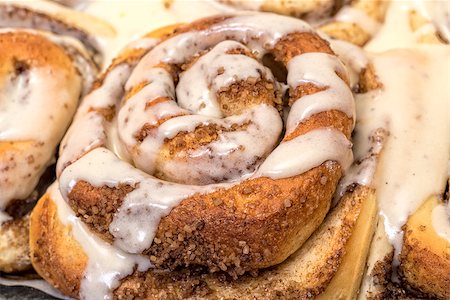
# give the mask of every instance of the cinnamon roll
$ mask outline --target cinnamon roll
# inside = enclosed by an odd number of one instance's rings
[[[0,55],[0,216],[0,272],[22,271],[31,267],[28,252],[28,230],[29,214],[34,204],[54,179],[54,172],[46,169],[55,162],[54,154],[56,148],[71,120],[81,95],[86,93],[95,75],[97,68],[83,44],[72,38],[34,29],[21,29],[16,18],[20,15],[24,23],[34,23],[34,28],[59,30],[64,24],[59,22],[57,27],[49,23],[51,17],[10,5],[0,4]]]
[[[372,189],[353,185],[345,189],[343,199],[324,221],[339,179],[352,161],[350,136],[354,125],[354,106],[347,69],[325,41],[307,24],[297,19],[267,13],[212,17],[179,27],[169,27],[152,33],[132,44],[115,60],[86,97],[63,141],[57,166],[58,180],[40,201],[31,218],[31,247],[33,263],[40,275],[71,297],[90,298],[135,296],[139,298],[232,297],[243,295],[306,297],[323,293],[330,282],[342,289],[331,289],[328,293],[356,295],[359,281],[346,282],[344,273],[337,272],[342,262],[359,275],[362,271],[369,244],[350,239],[357,226],[366,242],[371,238],[375,208]],[[343,259],[347,246],[353,244],[359,259]],[[267,59],[279,67],[270,69],[263,63]],[[358,219],[360,212],[366,220]]]

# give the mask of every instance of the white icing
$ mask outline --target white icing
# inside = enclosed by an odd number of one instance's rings
[[[379,22],[369,16],[363,11],[357,8],[350,6],[345,6],[336,14],[335,19],[338,21],[343,22],[347,22],[352,23],[357,25],[367,33],[371,35],[376,33],[380,26]]]
[[[272,48],[280,38],[290,33],[299,32],[310,31],[311,27],[306,23],[300,20],[268,13],[260,13],[258,14],[244,14],[226,19],[225,21],[217,23],[202,31],[188,32],[177,35],[157,45],[153,50],[143,57],[130,78],[130,83],[133,84],[144,81],[143,77],[149,69],[161,62],[173,64],[179,64],[185,62],[199,52],[219,43],[228,38],[247,44],[252,48],[256,48],[262,56],[264,48]],[[263,17],[264,23],[260,21]]]
[[[439,205],[433,208],[431,217],[432,221],[432,225],[435,231],[440,237],[444,239],[448,242],[450,243],[450,216],[447,214],[447,210],[445,206],[446,205],[440,204]]]
[[[112,299],[112,291],[119,286],[121,279],[133,273],[135,269],[141,272],[147,271],[151,266],[149,259],[139,255],[130,255],[112,246],[100,239],[90,232],[86,225],[77,217],[62,197],[58,189],[58,184],[56,181],[48,190],[52,200],[56,204],[58,211],[58,216],[61,223],[71,227],[71,233],[88,257],[88,261],[84,276],[80,285],[80,299]]]
[[[83,180],[96,187],[107,186],[112,188],[121,185],[130,185],[135,189],[126,195],[122,205],[116,213],[110,227],[110,232],[115,238],[114,245],[119,248],[130,253],[140,253],[151,246],[160,219],[165,216],[184,199],[196,193],[208,193],[220,188],[226,187],[227,185],[191,186],[171,183],[157,179],[139,170],[117,158],[110,150],[103,148],[96,148],[65,169],[60,177],[60,187],[63,197],[67,199],[68,194],[78,181]],[[86,170],[90,170],[89,174]]]
[[[202,120],[204,124],[215,124],[226,129],[235,124],[248,124],[242,129],[220,133],[218,140],[192,151],[188,151],[187,155],[171,160],[159,161],[160,169],[169,178],[175,181],[194,184],[206,184],[218,182],[242,180],[242,177],[251,173],[258,167],[260,163],[276,145],[282,130],[282,122],[278,111],[271,106],[259,105],[240,115],[231,116],[224,119],[207,119],[197,116],[188,116],[171,119],[160,126],[160,134],[159,141],[175,136],[179,130],[188,131],[201,124],[197,120]],[[154,146],[158,143],[149,139],[145,145]],[[143,145],[142,149],[149,149]]]
[[[417,10],[426,18],[432,22],[434,26],[438,29],[439,33],[445,38],[447,42],[450,42],[450,6],[448,1],[432,1],[414,0],[414,5]]]
[[[372,131],[381,126],[390,132],[380,159],[375,184],[381,213],[385,218],[386,231],[398,254],[401,248],[402,228],[408,218],[430,195],[442,193],[447,179],[447,162],[449,158],[450,141],[449,104],[450,87],[447,82],[450,77],[450,48],[442,45],[428,46],[405,50],[394,50],[374,55],[372,60],[378,79],[384,86],[380,89],[356,97],[358,121],[354,138],[356,158],[364,157],[370,146],[367,142]]]
[[[295,138],[289,141],[283,142],[271,153],[260,167],[255,176],[269,177],[274,179],[290,177],[307,171],[329,160],[338,162],[345,171],[348,168],[353,160],[352,149],[351,151],[352,144],[341,132],[333,129],[326,128],[322,129],[316,129]]]
[[[332,49],[347,68],[347,72],[350,77],[350,85],[352,88],[356,87],[359,82],[359,76],[362,70],[365,69],[369,61],[366,52],[360,47],[345,41],[332,39],[325,36],[322,32],[321,36],[329,41],[330,45]]]
[[[66,80],[53,80],[56,78],[65,78],[65,73],[61,69],[45,67],[38,68],[32,67],[28,70],[19,76],[12,74],[3,78],[0,96],[0,141],[28,140],[48,140],[53,138],[55,129],[42,131],[36,130],[36,128],[53,128],[62,121],[57,116],[61,114],[65,115],[67,111],[73,112],[77,103],[79,92],[82,86],[80,78],[75,77],[73,81],[69,82]],[[54,109],[47,109],[50,107]]]
[[[180,74],[180,79],[176,89],[177,101],[180,106],[194,113],[215,117],[224,117],[216,100],[216,96],[219,90],[229,86],[240,81],[244,81],[250,78],[264,78],[274,83],[274,79],[271,72],[259,62],[245,55],[237,54],[225,54],[229,51],[234,50],[242,50],[250,52],[249,49],[240,43],[232,41],[224,41],[215,46],[211,51],[201,57],[186,71]],[[191,79],[196,77],[196,81]]]
[[[57,165],[57,174],[60,174],[63,168],[68,164],[74,161],[87,151],[104,144],[106,139],[106,134],[103,125],[105,121],[102,115],[92,110],[92,108],[104,108],[108,109],[117,104],[117,98],[120,98],[123,92],[123,86],[130,72],[130,66],[126,64],[120,64],[108,73],[101,87],[98,88],[85,97],[82,104],[79,108],[73,122],[61,143],[60,154]]]
[[[312,83],[316,86],[327,89],[310,95],[304,96],[293,104],[287,120],[286,131],[289,134],[296,128],[298,124],[305,120],[312,115],[321,112],[333,109],[341,111],[347,114],[347,116],[354,118],[354,109],[355,111],[353,96],[346,83],[336,74],[339,73],[347,77],[346,69],[336,56],[323,53],[306,53],[292,58],[287,65],[288,72],[287,81],[291,89],[294,89],[301,84]]]
[[[226,0],[207,0],[215,3],[216,1],[217,5],[221,5],[236,9],[251,10],[258,11],[260,10],[262,5],[267,1],[265,0],[253,0],[249,1],[237,0],[230,0],[232,1]]]
[[[424,32],[419,28],[415,33],[411,28],[410,21],[410,12],[418,9],[417,6],[411,1],[394,0],[389,4],[389,8],[386,15],[384,25],[374,37],[365,47],[366,50],[374,52],[379,52],[391,49],[405,48],[409,48],[417,46],[422,33],[429,33],[429,29]],[[425,28],[430,28],[429,24],[425,24]],[[431,5],[438,5],[439,0]]]
[[[333,206],[335,206],[351,185],[356,184],[374,188],[374,182],[373,182],[381,152],[384,146],[388,133],[387,131],[381,128],[378,128],[372,133],[368,139],[371,146],[366,155],[353,163],[344,175],[344,177],[340,180],[333,202]]]

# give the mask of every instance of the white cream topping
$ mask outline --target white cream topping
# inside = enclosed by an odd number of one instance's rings
[[[264,53],[265,49],[273,47],[280,38],[290,33],[297,32],[312,31],[311,27],[306,23],[300,20],[288,17],[267,13],[261,13],[257,14],[242,14],[225,20],[225,21],[217,23],[202,31],[188,32],[177,35],[159,44],[150,52],[143,57],[130,78],[129,83],[133,85],[143,81],[147,70],[161,62],[173,64],[179,64],[185,62],[199,52],[219,43],[227,38],[238,41],[257,51],[261,57]],[[263,17],[264,23],[260,21]]]
[[[60,187],[63,197],[67,199],[67,195],[78,181],[83,180],[97,187],[106,186],[117,189],[120,185],[130,185],[135,189],[126,195],[121,206],[115,215],[113,221],[110,225],[110,232],[115,238],[114,245],[119,248],[130,253],[140,253],[151,246],[160,219],[165,216],[184,199],[196,193],[208,193],[220,188],[230,186],[223,184],[219,185],[195,186],[175,184],[157,179],[137,169],[116,157],[110,150],[101,147],[93,150],[65,169],[60,177]]]
[[[301,84],[311,83],[324,90],[311,95],[304,96],[301,100],[296,101],[293,105],[287,120],[286,131],[289,134],[304,120],[316,113],[333,109],[346,113],[348,117],[354,118],[355,110],[353,95],[347,85],[337,74],[338,72],[343,76],[348,77],[346,69],[336,56],[323,53],[306,53],[292,58],[287,65],[288,73],[287,78],[287,82],[291,89],[294,89]]]
[[[226,6],[232,8],[236,11],[238,9],[250,10],[259,11],[264,3],[267,1],[265,0],[253,0],[249,1],[243,0],[208,0],[206,1],[217,2],[217,5],[221,5]]]
[[[336,54],[346,67],[348,75],[349,73],[350,87],[355,88],[359,82],[359,76],[362,70],[366,68],[369,60],[365,51],[360,47],[345,41],[332,39],[328,37],[321,33],[322,38],[325,38],[329,42],[332,49]]]
[[[378,79],[384,86],[380,89],[356,97],[358,121],[354,139],[356,159],[363,157],[370,146],[366,140],[376,128],[385,127],[390,133],[381,156],[375,183],[381,213],[385,218],[385,227],[390,240],[394,245],[398,253],[401,249],[402,227],[409,217],[430,195],[442,193],[447,179],[447,162],[449,158],[450,141],[449,104],[450,88],[447,81],[450,76],[450,47],[442,45],[436,45],[407,50],[393,50],[373,56],[372,60]]]
[[[384,25],[374,37],[365,47],[366,50],[373,52],[379,52],[391,49],[406,48],[411,48],[417,45],[422,34],[429,33],[430,24],[426,23],[423,27],[425,27],[425,32],[420,28],[415,31],[411,30],[410,19],[410,12],[419,10],[416,3],[410,1],[392,0],[386,15]],[[438,5],[438,1],[432,5]]]
[[[367,33],[371,35],[375,34],[380,27],[380,23],[366,14],[365,12],[357,8],[350,6],[345,6],[336,14],[335,18],[337,21],[344,22],[352,23],[357,25]]]
[[[0,104],[0,141],[25,140],[47,140],[52,138],[53,134],[53,130],[43,131],[36,130],[36,128],[52,128],[60,121],[55,115],[62,114],[66,111],[73,111],[76,105],[77,101],[73,101],[73,95],[70,91],[81,90],[81,79],[76,77],[69,87],[62,85],[68,83],[53,79],[66,76],[58,70],[44,67],[36,68],[32,67],[19,76],[12,74],[3,79],[1,83]],[[51,107],[55,109],[47,109]]]
[[[104,108],[108,109],[117,104],[117,99],[121,97],[123,93],[123,86],[130,73],[130,66],[126,64],[121,64],[116,67],[107,74],[101,87],[97,88],[85,97],[75,116],[73,124],[69,129],[61,143],[60,151],[57,166],[57,174],[60,174],[63,168],[68,164],[74,161],[87,151],[91,149],[104,144],[106,140],[106,133],[103,127],[105,120],[100,114],[91,109],[96,108],[100,109]]]
[[[74,213],[62,197],[58,189],[58,182],[55,182],[48,190],[51,198],[58,208],[58,216],[61,223],[71,227],[71,233],[76,240],[81,246],[88,259],[88,263],[85,274],[80,286],[80,299],[112,299],[112,291],[119,286],[121,279],[133,273],[135,269],[141,272],[145,272],[152,266],[148,258],[138,255],[127,254],[97,237],[89,231],[87,227]]]
[[[159,160],[159,169],[169,178],[175,181],[193,184],[210,184],[208,183],[242,180],[242,177],[251,174],[258,167],[260,163],[275,146],[282,131],[282,122],[278,111],[271,106],[263,105],[258,105],[242,114],[220,119],[205,118],[197,115],[174,118],[164,123],[159,127],[158,136],[154,139],[148,139],[142,144],[142,149],[154,150],[158,145],[162,145],[164,139],[171,139],[180,131],[190,131],[201,125],[210,125],[214,124],[226,129],[219,134],[218,140],[203,146],[171,160]],[[244,129],[229,130],[234,124],[242,125]]]
[[[352,149],[351,151],[352,144],[341,132],[333,129],[326,128],[313,130],[305,134],[299,136],[290,141],[282,142],[267,158],[255,174],[256,177],[262,176],[274,179],[290,177],[302,173],[315,167],[326,161],[331,160],[337,161],[345,171],[349,167],[353,160]]]
[[[450,217],[448,214],[446,206],[442,204],[439,204],[439,205],[433,208],[431,217],[432,219],[432,224],[433,228],[438,235],[445,240],[450,243]]]
[[[374,177],[377,169],[379,158],[384,146],[388,133],[384,128],[377,128],[368,138],[371,146],[365,156],[360,158],[354,162],[348,169],[340,181],[334,198],[333,205],[336,205],[341,198],[353,184],[357,184],[374,188]]]
[[[64,295],[52,286],[49,283],[42,279],[33,279],[29,280],[20,278],[21,279],[4,278],[0,277],[0,285],[11,286],[25,286],[34,288],[54,297],[58,299],[72,300],[68,297]]]
[[[439,1],[425,0],[414,0],[414,4],[417,10],[426,18],[432,22],[442,36],[446,41],[450,43],[450,6],[448,1],[443,0]]]

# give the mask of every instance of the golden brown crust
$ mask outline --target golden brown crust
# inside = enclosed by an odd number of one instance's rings
[[[438,205],[438,201],[435,197],[431,197],[410,217],[404,228],[404,236],[401,260],[400,270],[406,282],[415,289],[427,294],[432,295],[441,299],[446,299],[450,298],[450,243],[437,235],[432,224],[432,210]]]
[[[63,293],[71,297],[78,297],[78,293],[80,285],[87,263],[87,257],[84,253],[81,247],[71,234],[71,228],[62,224],[59,219],[56,205],[51,199],[49,195],[45,194],[40,200],[32,212],[30,224],[30,250],[33,266],[39,275]]]
[[[355,230],[355,224],[367,221],[358,219],[361,209],[370,213],[367,203],[363,206],[363,202],[373,201],[373,191],[363,187],[359,187],[351,193],[346,195],[305,244],[289,258],[278,266],[260,271],[258,275],[245,275],[235,280],[222,273],[209,274],[202,269],[190,268],[179,271],[135,273],[121,281],[120,285],[114,292],[114,298],[121,299],[137,298],[142,299],[238,299],[310,299],[325,291],[328,284],[339,269],[340,264],[345,255],[347,242]],[[67,295],[77,299],[81,280],[87,263],[87,258],[77,241],[72,236],[69,228],[61,223],[57,214],[57,207],[49,195],[45,195],[39,202],[32,214],[31,223],[31,248],[33,263],[39,274]],[[344,289],[354,284],[348,281],[343,281]],[[356,243],[357,246],[365,243]]]
[[[0,58],[0,77],[6,76],[8,74],[17,74],[25,71],[29,68],[47,66],[63,70],[67,70],[68,73],[75,72],[73,64],[69,57],[61,47],[45,38],[43,36],[22,31],[15,32],[7,32],[0,34],[0,44],[2,48],[2,54]]]
[[[173,268],[179,266],[201,264],[205,264],[213,270],[224,270],[239,274],[246,270],[257,269],[280,263],[301,245],[321,222],[329,208],[329,202],[322,199],[330,199],[334,192],[334,188],[341,173],[340,167],[334,163],[326,163],[321,166],[291,178],[275,180],[264,178],[246,181],[227,190],[220,190],[210,194],[195,195],[186,199],[161,220],[154,242],[150,249],[146,252],[157,266]],[[103,235],[105,239],[112,240],[109,230],[109,225],[124,196],[130,188],[125,186],[118,189],[103,187],[99,189],[81,181],[73,189],[69,195],[69,200],[73,209],[95,231]],[[297,232],[301,226],[302,232]]]

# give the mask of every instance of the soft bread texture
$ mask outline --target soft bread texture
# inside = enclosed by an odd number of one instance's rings
[[[0,226],[0,271],[8,273],[28,270],[31,265],[29,254],[29,214],[19,219],[8,221]]]
[[[186,199],[161,220],[153,244],[143,253],[149,256],[154,264],[161,268],[172,268],[188,265],[205,265],[212,271],[226,271],[235,276],[249,270],[255,270],[280,263],[297,250],[320,224],[328,211],[331,198],[341,174],[341,168],[336,162],[327,162],[302,174],[286,179],[278,179],[260,178],[247,180],[229,189],[222,189],[209,194],[195,195]],[[68,195],[68,201],[74,211],[90,228],[104,239],[111,242],[112,238],[109,229],[113,216],[121,205],[126,194],[133,190],[132,186],[122,185],[116,188],[96,187],[84,181],[78,181]],[[328,44],[313,32],[295,32],[283,38],[274,46],[274,58],[284,64],[299,53],[314,52],[332,53]],[[352,130],[352,119],[340,111],[333,110],[314,114],[283,139],[289,140],[314,129],[325,127],[334,128],[342,132],[349,138]],[[174,32],[162,31],[149,35],[153,37],[161,37],[165,40],[184,32],[204,29],[230,17],[213,17],[177,28]],[[318,92],[320,89],[309,83],[298,87],[291,95],[293,99]],[[135,59],[136,53],[131,52],[115,61],[110,69],[124,61]],[[232,101],[234,107],[246,104],[234,101],[232,92],[224,101]],[[180,133],[186,136],[183,145],[190,145],[191,141],[198,137]],[[146,85],[130,89],[133,95]],[[165,65],[161,67],[172,70],[173,66]],[[345,74],[338,74],[346,80]],[[263,245],[260,240],[266,241]]]
[[[320,300],[335,299],[356,299],[360,290],[360,286],[366,266],[367,257],[369,252],[371,243],[375,230],[378,212],[376,200],[375,191],[364,187],[359,187],[356,191],[352,191],[351,198],[359,196],[363,198],[360,213],[357,222],[352,230],[352,234],[345,247],[345,253],[337,271],[323,293],[316,298]]]
[[[400,260],[401,260],[400,271],[405,281],[413,288],[426,294],[435,296],[441,299],[450,299],[450,243],[436,234],[432,224],[432,211],[439,203],[438,199],[434,196],[429,198],[409,219],[404,228],[404,242]]]
[[[245,275],[235,281],[224,274],[210,274],[192,270],[169,272],[147,272],[143,274],[138,272],[124,279],[114,293],[114,298],[169,299],[224,299],[232,299],[236,298],[249,299],[259,298],[270,299],[278,298],[287,299],[305,299],[312,298],[325,292],[324,295],[341,299],[353,299],[358,291],[359,280],[348,280],[347,275],[350,269],[359,274],[364,266],[364,258],[372,232],[375,203],[373,190],[363,187],[359,187],[350,193],[346,194],[337,206],[330,213],[321,225],[301,248],[281,264],[266,270],[262,270],[255,276]],[[78,242],[73,238],[70,227],[63,225],[59,219],[56,206],[48,193],[41,199],[32,214],[31,221],[30,241],[33,264],[38,273],[45,279],[68,296],[77,297],[87,262],[87,258]],[[354,259],[352,253],[358,253],[358,258]],[[331,282],[330,289],[326,288]],[[355,236],[359,232],[362,236]]]

